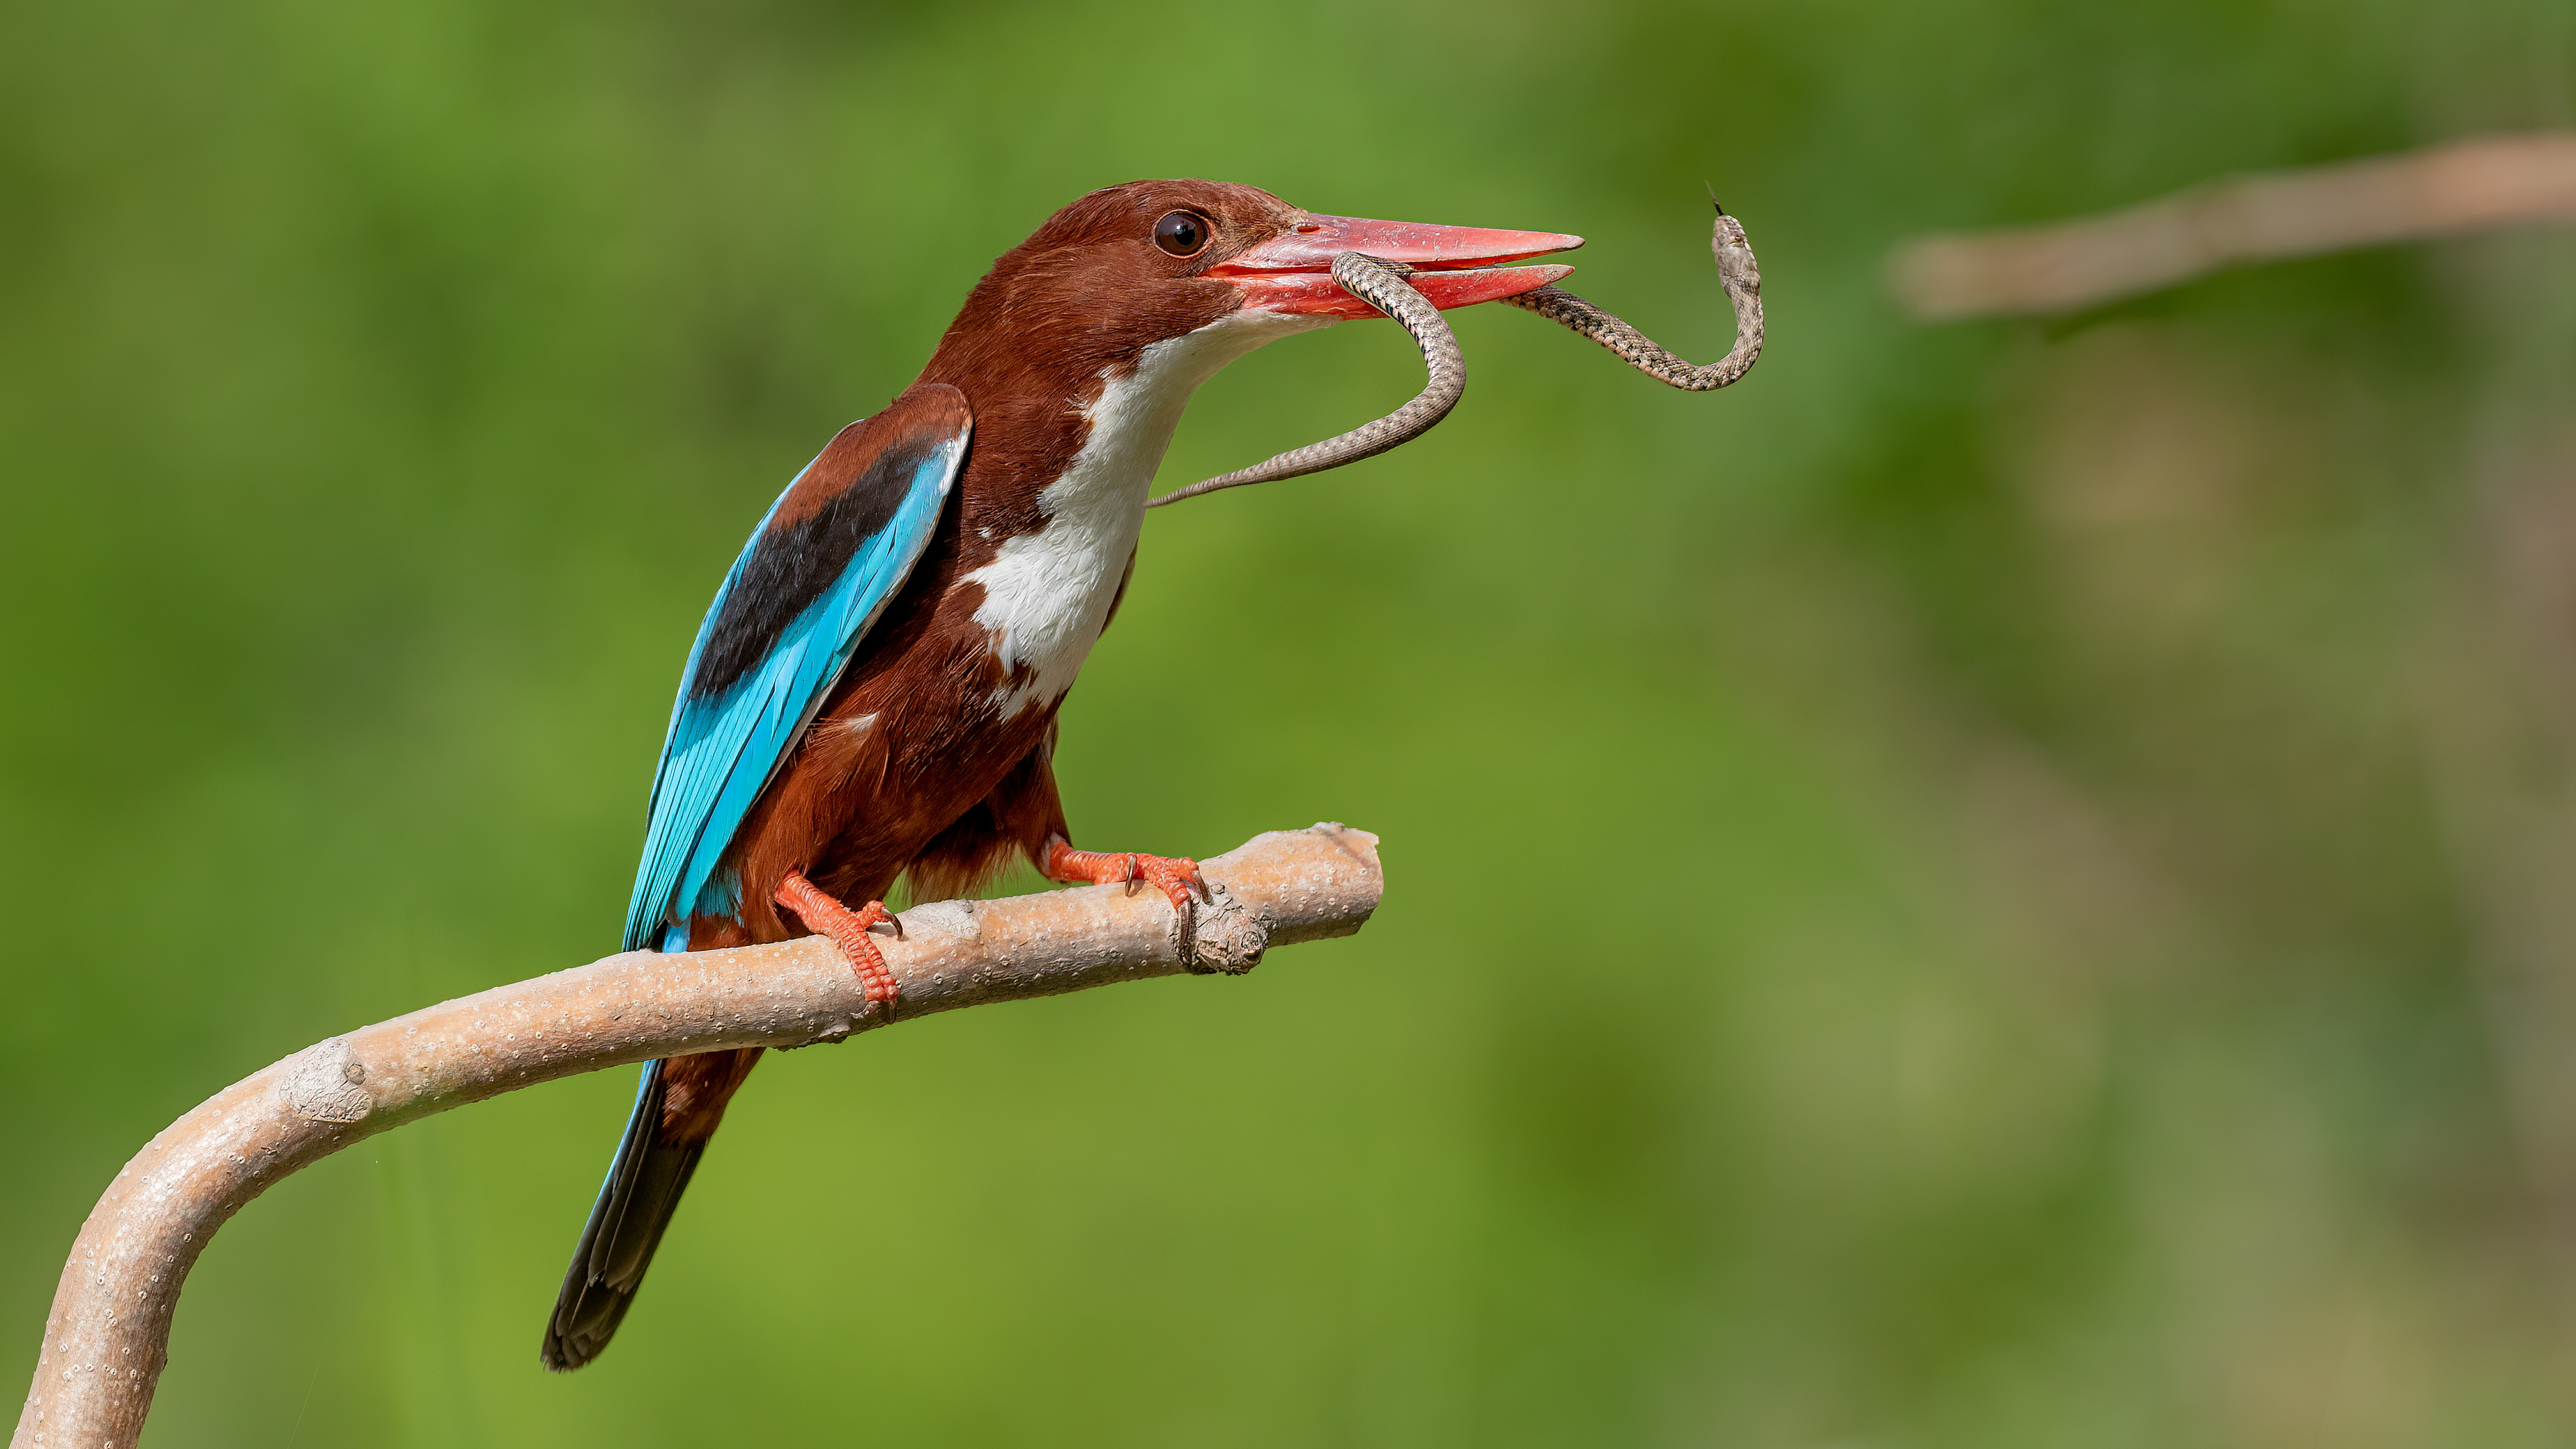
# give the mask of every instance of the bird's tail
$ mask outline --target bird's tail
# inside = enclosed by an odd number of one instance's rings
[[[759,1050],[653,1061],[644,1066],[632,1115],[574,1253],[545,1334],[541,1357],[546,1368],[564,1372],[586,1365],[603,1350],[627,1311],[731,1093]],[[680,1111],[672,1112],[676,1087]]]

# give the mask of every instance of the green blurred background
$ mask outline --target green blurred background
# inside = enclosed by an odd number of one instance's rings
[[[766,1064],[738,1106],[614,1352],[573,1378],[538,1371],[537,1334],[631,1091],[626,1071],[532,1090],[378,1139],[288,1182],[227,1228],[190,1284],[150,1445],[1959,1446],[2548,1446],[2576,1433],[2576,345],[2576,244],[2548,229],[2247,270],[2059,322],[1918,326],[1885,300],[1880,259],[1903,236],[2111,207],[2211,176],[2568,120],[2576,29],[2564,0],[1836,0],[1800,5],[635,3],[16,0],[0,12],[0,865],[7,907],[0,1341],[23,1373],[70,1236],[120,1162],[215,1088],[333,1031],[613,949],[671,690],[698,614],[753,518],[826,436],[903,386],[988,260],[1081,191],[1142,175],[1241,179],[1321,211],[1586,233],[1575,287],[1702,359],[1726,345],[1701,183],[1746,218],[1767,270],[1773,350],[1739,389],[1686,397],[1515,311],[1459,315],[1475,386],[1446,427],[1379,461],[1156,514],[1127,607],[1068,705],[1059,774],[1086,843],[1197,854],[1328,816],[1382,833],[1392,889],[1365,935],[1284,953],[1248,980],[1174,980],[943,1018]],[[1394,328],[1362,324],[1272,347],[1210,385],[1163,473],[1186,482],[1351,425],[1410,394],[1419,366]]]

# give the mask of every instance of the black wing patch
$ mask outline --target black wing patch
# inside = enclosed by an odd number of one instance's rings
[[[838,581],[859,548],[891,523],[930,457],[951,443],[944,437],[913,437],[879,453],[843,488],[793,522],[774,522],[730,589],[686,690],[691,699],[704,699],[722,695],[767,656],[793,621]],[[864,424],[853,424],[839,435],[810,468],[807,483],[829,489],[833,465]],[[792,507],[806,488],[799,486],[786,501]]]

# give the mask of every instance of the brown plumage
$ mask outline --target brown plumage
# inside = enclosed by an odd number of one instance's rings
[[[1350,315],[1348,294],[1312,284],[1341,236],[1374,238],[1425,267],[1455,269],[1562,248],[1579,238],[1317,218],[1252,187],[1204,181],[1141,181],[1092,193],[1059,212],[978,282],[916,382],[880,413],[843,431],[781,500],[736,577],[759,596],[728,593],[683,693],[742,677],[772,647],[822,570],[850,556],[780,540],[846,538],[824,527],[875,504],[864,474],[905,438],[971,435],[950,495],[917,559],[733,831],[720,862],[740,886],[729,913],[687,918],[689,950],[776,941],[818,930],[833,935],[878,1000],[893,989],[857,912],[907,876],[916,899],[968,892],[1019,854],[1058,880],[1150,878],[1183,909],[1196,871],[1188,861],[1074,851],[1051,766],[1058,707],[1084,657],[1115,612],[1133,572],[1148,483],[1191,390],[1226,362],[1272,339]],[[588,1362],[616,1330],[702,1150],[760,1053],[735,1051],[672,1059],[648,1073],[628,1135],[576,1253],[545,1342],[545,1362],[559,1370]],[[1554,279],[1561,267],[1521,281],[1447,274],[1458,305]]]
[[[1302,213],[1252,187],[1200,181],[1135,182],[1084,196],[999,260],[975,288],[912,389],[945,384],[965,394],[975,431],[953,502],[906,586],[871,631],[793,759],[737,833],[744,917],[693,922],[692,949],[789,939],[801,933],[771,903],[779,881],[796,869],[842,900],[877,899],[908,871],[916,898],[937,899],[974,889],[1018,852],[1037,864],[1051,835],[1069,836],[1048,759],[1056,719],[1054,702],[1005,715],[990,699],[1030,671],[1004,670],[977,615],[985,590],[969,576],[991,563],[1002,544],[1048,522],[1039,497],[1083,447],[1093,426],[1085,411],[1150,345],[1192,332],[1241,306],[1240,294],[1225,282],[1197,278],[1207,265],[1286,230]],[[1218,223],[1220,242],[1185,261],[1152,246],[1154,219],[1184,206]]]

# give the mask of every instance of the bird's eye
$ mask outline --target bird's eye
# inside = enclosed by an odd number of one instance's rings
[[[1182,211],[1173,211],[1159,218],[1154,230],[1154,242],[1162,250],[1177,257],[1188,257],[1202,250],[1207,244],[1211,230],[1207,221],[1198,215]]]

